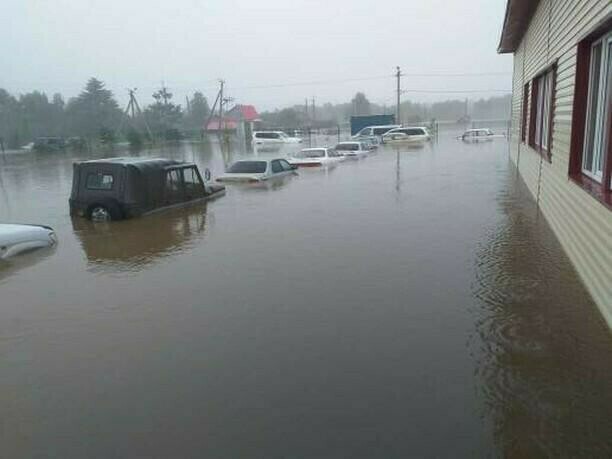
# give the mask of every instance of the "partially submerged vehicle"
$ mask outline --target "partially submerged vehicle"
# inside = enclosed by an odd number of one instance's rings
[[[240,182],[255,183],[265,181],[273,178],[286,176],[295,174],[295,170],[297,166],[291,165],[287,160],[280,158],[275,159],[261,160],[240,160],[235,162],[227,169],[226,173],[217,178],[217,182]]]
[[[302,143],[302,138],[298,137],[291,137],[284,132],[280,131],[253,131],[253,142],[256,144],[289,144]]]
[[[368,155],[370,151],[368,147],[363,143],[359,141],[345,141],[337,144],[334,148],[336,152],[348,158],[360,158],[364,157]]]
[[[393,125],[383,125],[369,126],[362,129],[352,136],[353,139],[359,140],[362,138],[373,137],[377,137],[379,140],[384,134],[393,129],[402,127],[399,125],[395,124]]]
[[[304,149],[292,155],[288,160],[289,164],[299,167],[313,167],[333,165],[342,161],[346,158],[333,149],[325,147],[313,148]]]
[[[128,158],[113,158],[78,162],[74,164],[72,191],[69,202],[71,215],[89,218],[95,221],[117,220],[139,216],[164,209],[212,199],[223,194],[225,190],[224,186],[211,184],[203,180],[196,164],[161,158],[152,159]],[[206,171],[206,178],[208,181],[210,172]]]
[[[379,147],[380,143],[380,141],[378,137],[374,136],[370,137],[364,137],[359,139],[359,141],[363,143],[369,150],[375,150]]]
[[[40,137],[35,140],[33,144],[32,149],[37,151],[46,152],[60,151],[65,149],[66,145],[65,140],[61,137]]]
[[[57,243],[57,237],[52,227],[41,225],[11,224],[0,224],[0,260],[7,259],[16,255],[31,251],[36,249],[55,246]]]
[[[401,128],[396,128],[389,131],[382,136],[382,143],[391,143],[414,144],[418,145],[423,144],[431,139],[431,136],[426,127],[399,127]]]
[[[486,128],[479,128],[477,129],[469,129],[464,132],[461,137],[461,140],[468,142],[491,141],[496,137],[503,137],[501,136],[496,136],[490,129]]]

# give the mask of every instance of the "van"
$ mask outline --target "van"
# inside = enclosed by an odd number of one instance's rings
[[[73,165],[73,174],[72,191],[69,201],[70,215],[88,218],[95,221],[117,220],[139,216],[162,209],[214,198],[224,193],[225,186],[209,184],[203,180],[196,164],[160,158],[156,159],[126,158],[111,158],[78,162]],[[206,179],[210,178],[207,170]]]

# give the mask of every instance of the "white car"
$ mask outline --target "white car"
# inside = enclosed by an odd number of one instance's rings
[[[368,147],[361,142],[357,141],[345,141],[337,144],[334,148],[336,152],[348,158],[360,158],[364,157],[368,155],[370,151]]]
[[[345,159],[344,157],[333,149],[329,148],[308,148],[296,153],[289,157],[288,162],[292,165],[299,167],[313,167],[337,164]]]
[[[215,179],[219,182],[242,182],[253,183],[265,181],[274,178],[290,175],[294,175],[297,167],[290,164],[284,159],[259,160],[242,160],[234,162],[228,169],[226,173]]]
[[[54,246],[57,242],[57,238],[53,229],[47,226],[37,225],[11,224],[0,224],[0,259],[6,259],[25,252],[40,248]]]
[[[281,131],[253,131],[253,142],[256,144],[289,144],[302,143],[302,138],[296,137],[290,137],[285,133]]]
[[[393,129],[402,127],[399,125],[379,125],[377,126],[369,126],[362,129],[352,136],[353,139],[358,140],[365,137],[376,137],[380,139],[384,134]]]
[[[423,127],[399,127],[401,128],[396,128],[389,131],[382,136],[383,143],[422,144],[432,139],[427,129]]]
[[[469,142],[492,141],[496,137],[503,137],[501,136],[496,136],[490,129],[484,128],[480,128],[478,129],[469,129],[465,131],[461,137],[461,140]]]

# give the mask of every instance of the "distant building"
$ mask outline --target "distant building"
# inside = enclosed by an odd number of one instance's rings
[[[219,117],[213,117],[204,128],[207,132],[229,131],[234,132],[240,135],[248,136],[248,139],[260,120],[259,114],[253,105],[235,105],[234,107],[225,113],[223,119],[219,119]]]
[[[612,327],[612,2],[608,0],[508,0],[498,53],[514,53],[511,157],[543,213],[608,322]]]

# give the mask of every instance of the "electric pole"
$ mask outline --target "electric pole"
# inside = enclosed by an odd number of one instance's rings
[[[397,96],[396,105],[396,124],[401,124],[400,109],[400,103],[401,85],[400,81],[402,76],[401,71],[399,66],[397,66],[396,69],[397,89],[397,93],[396,98]]]
[[[223,96],[224,84],[224,80],[220,79],[219,81],[220,85],[219,96],[219,105],[220,103],[219,110],[219,128],[223,118],[223,108],[224,100]]]
[[[315,99],[313,95],[312,100],[312,120],[315,121],[316,119],[315,103]]]

